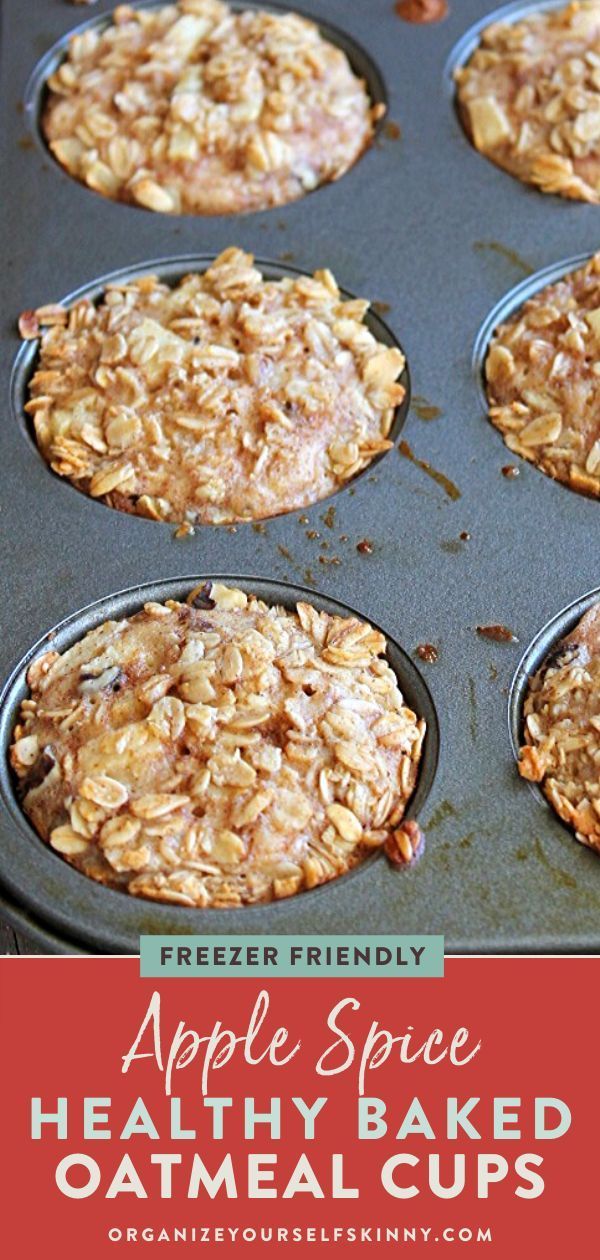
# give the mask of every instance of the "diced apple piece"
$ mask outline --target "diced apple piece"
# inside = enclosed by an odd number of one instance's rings
[[[494,148],[510,137],[511,131],[509,120],[502,109],[492,97],[478,97],[469,102],[468,106],[474,142],[478,149],[486,151]]]

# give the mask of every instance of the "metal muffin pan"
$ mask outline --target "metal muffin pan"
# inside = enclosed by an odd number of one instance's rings
[[[31,661],[50,646],[61,653],[103,621],[134,615],[149,600],[177,599],[183,603],[193,588],[209,576],[256,594],[268,604],[279,604],[293,609],[297,601],[308,598],[318,609],[344,616],[354,612],[333,599],[320,597],[299,587],[257,579],[240,579],[235,575],[206,574],[136,587],[97,602],[66,619],[41,641],[34,644],[12,674],[0,698],[0,746],[4,752],[0,764],[0,797],[4,811],[10,815],[12,825],[0,852],[0,879],[12,897],[19,896],[27,909],[62,934],[75,934],[86,946],[104,952],[136,952],[141,933],[176,934],[192,930],[237,931],[240,923],[269,911],[274,931],[290,919],[285,901],[265,906],[249,906],[241,909],[197,911],[137,898],[98,885],[64,862],[50,847],[43,843],[22,812],[5,756],[21,700],[27,695],[26,674]],[[439,749],[439,732],[435,709],[430,693],[413,662],[396,643],[388,640],[387,657],[407,702],[428,723],[418,781],[407,810],[408,818],[420,813],[426,801],[434,779]],[[339,880],[343,881],[366,877],[373,862],[382,859],[376,852]],[[295,912],[303,917],[301,902],[306,898],[322,897],[328,888],[324,885],[293,898]]]
[[[43,924],[39,918],[28,913],[21,903],[13,901],[4,890],[0,896],[0,915],[4,924],[8,924],[18,934],[17,943],[19,954],[35,954],[86,955],[90,952],[74,939],[61,935]]]
[[[519,478],[502,477],[507,448],[484,416],[472,365],[474,341],[487,315],[521,279],[574,254],[592,254],[600,241],[599,208],[542,195],[493,166],[472,148],[457,121],[448,92],[447,62],[452,51],[472,23],[495,12],[484,0],[460,0],[441,24],[418,27],[401,22],[389,0],[350,5],[344,0],[302,0],[302,9],[345,32],[378,67],[389,101],[389,124],[345,177],[288,206],[260,213],[203,219],[160,215],[103,199],[67,176],[34,138],[23,106],[24,90],[39,59],[77,23],[78,12],[66,2],[7,0],[4,10],[5,187],[12,192],[2,205],[5,291],[1,353],[5,409],[0,431],[3,632],[0,642],[0,678],[5,679],[35,641],[73,612],[125,588],[201,573],[229,573],[300,585],[359,610],[412,656],[419,644],[432,643],[440,650],[436,664],[417,663],[432,692],[441,730],[440,759],[433,788],[419,818],[428,838],[425,856],[410,872],[398,872],[376,859],[363,871],[278,905],[240,912],[216,929],[216,911],[188,917],[188,930],[303,932],[441,932],[449,952],[577,952],[599,949],[600,863],[518,779],[507,729],[507,694],[523,649],[557,611],[598,586],[598,503],[578,496],[519,460]],[[10,411],[10,379],[19,346],[15,323],[20,311],[72,292],[121,267],[135,272],[151,259],[216,254],[231,243],[304,272],[328,265],[344,288],[385,305],[384,319],[407,353],[414,395],[399,448],[328,502],[254,526],[197,527],[194,537],[176,540],[173,528],[106,509],[51,475]],[[476,625],[507,623],[520,642],[495,644],[476,635]],[[62,948],[80,940],[78,923],[54,928],[46,921],[39,928]],[[3,847],[16,844],[17,820],[3,805],[0,820]],[[411,452],[447,478],[437,482],[409,458]],[[88,922],[83,949],[99,949],[94,922]],[[62,864],[53,889],[58,913],[63,902]],[[101,0],[93,17],[113,7]]]
[[[97,279],[73,293],[54,298],[68,307],[84,297],[99,303],[107,285],[115,283],[126,283],[155,273],[165,284],[174,285],[192,271],[204,272],[214,260],[214,255],[191,256],[152,260],[141,267],[123,268]],[[10,385],[13,417],[40,458],[32,422],[23,408],[29,396],[28,385],[37,365],[39,354],[39,339],[23,342],[14,362]],[[410,380],[410,367],[408,362],[399,379],[405,390],[405,397],[395,411],[389,437],[393,442],[397,439],[405,422],[410,406],[411,391]],[[379,342],[403,350],[401,344],[376,311],[368,311],[364,322]],[[266,280],[277,280],[287,277],[296,277],[303,274],[299,268],[278,264],[268,260],[255,259]],[[353,484],[371,471],[389,452],[385,451],[374,457],[368,467],[356,475],[347,485]],[[347,300],[357,296],[341,289],[342,296]],[[324,503],[339,493],[339,489],[318,502]],[[173,524],[159,523],[172,530]],[[68,485],[73,485],[68,479],[59,478]],[[49,472],[55,476],[49,466],[44,462]]]

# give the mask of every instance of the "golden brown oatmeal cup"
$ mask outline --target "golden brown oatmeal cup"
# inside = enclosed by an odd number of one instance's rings
[[[467,63],[455,72],[458,108],[469,139],[484,156],[525,183],[533,184],[544,192],[593,203],[600,202],[600,0],[581,0],[558,10],[532,11],[514,21],[496,21],[484,30],[477,48]]]
[[[485,363],[486,390],[491,421],[502,433],[508,449],[539,466],[542,471],[580,493],[596,498],[600,496],[600,253],[581,268],[544,287],[494,331]]]
[[[392,445],[389,437],[395,410],[404,399],[404,356],[398,347],[381,344],[364,321],[369,302],[342,295],[330,270],[266,280],[249,255],[234,247],[223,252],[203,274],[190,274],[171,287],[154,276],[108,284],[97,304],[82,298],[69,309],[54,305],[23,314],[19,325],[24,338],[40,338],[39,354],[25,409],[32,418],[39,449],[54,472],[68,479],[80,490],[116,509],[157,520],[209,524],[262,519],[305,507],[337,491]]]
[[[530,682],[524,706],[524,743],[519,752],[519,771],[523,778],[538,784],[558,815],[573,831],[580,843],[600,852],[600,602],[586,612],[575,629],[552,650]]]
[[[195,906],[228,907],[286,897],[341,876],[382,845],[396,863],[409,864],[422,843],[418,827],[401,821],[417,780],[426,723],[405,704],[396,675],[385,660],[385,637],[362,620],[320,612],[305,602],[292,611],[269,605],[233,587],[210,581],[194,590],[187,602],[150,603],[133,616],[103,623],[61,654],[50,649],[35,659],[28,669],[29,695],[22,703],[9,754],[23,808],[41,837],[81,872],[102,883],[137,896]]]
[[[48,80],[49,94],[42,118],[42,131],[55,158],[71,175],[104,196],[159,212],[212,215],[256,211],[294,201],[323,183],[340,178],[368,146],[385,107],[370,100],[365,83],[355,75],[344,52],[322,37],[314,23],[293,13],[272,14],[259,9],[233,10],[219,0],[181,0],[177,3],[149,9],[118,5],[108,25],[93,24],[72,36],[66,58]]]

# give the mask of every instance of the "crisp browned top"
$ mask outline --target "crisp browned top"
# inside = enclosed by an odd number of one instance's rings
[[[465,126],[475,146],[487,157],[522,180],[536,185],[543,191],[594,203],[600,201],[600,0],[582,0],[558,10],[534,12],[512,23],[497,22],[487,28],[467,66],[457,71],[458,99]]]
[[[371,141],[374,122],[384,107],[371,105],[364,83],[355,76],[344,53],[321,37],[315,24],[292,13],[234,12],[220,0],[179,0],[178,4],[149,9],[118,5],[105,29],[94,27],[72,38],[66,59],[49,81],[50,94],[42,125],[55,158],[73,175],[101,194],[165,213],[220,214],[262,209],[294,200],[325,181],[338,179]]]
[[[23,703],[10,752],[25,810],[43,839],[86,875],[135,895],[196,906],[229,906],[287,896],[336,877],[394,836],[416,780],[426,723],[405,705],[395,675],[384,659],[385,638],[363,621],[320,613],[304,602],[293,613],[248,597],[240,590],[209,582],[201,591],[199,608],[174,602],[150,603],[134,617],[104,623],[61,655],[50,650],[33,662],[28,673],[30,696]],[[398,851],[405,863],[410,857],[410,834],[398,836]]]
[[[540,291],[495,332],[485,364],[490,417],[503,434],[510,450],[539,465],[545,472],[583,494],[600,497],[600,253],[584,267]]]
[[[111,285],[98,305],[82,300],[68,312],[60,307],[43,308],[20,321],[24,336],[37,336],[40,324],[47,324],[26,410],[33,415],[38,445],[54,471],[111,506],[160,520],[219,523],[268,517],[308,505],[331,493],[391,445],[388,436],[394,409],[405,393],[397,378],[405,366],[401,351],[378,343],[363,321],[369,302],[344,299],[330,271],[276,281],[265,281],[250,255],[229,248],[201,275],[191,273],[172,289],[152,276],[129,284]]]
[[[575,832],[579,841],[600,852],[600,604],[596,604],[584,616],[578,625],[549,656],[531,682],[524,708],[526,742],[520,751],[519,771],[524,778],[541,784],[544,792],[559,815]]]

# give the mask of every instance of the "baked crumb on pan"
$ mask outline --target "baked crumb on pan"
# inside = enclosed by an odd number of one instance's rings
[[[210,581],[192,592],[187,602],[148,603],[138,615],[102,624],[62,654],[51,650],[36,658],[28,670],[29,697],[23,701],[10,752],[24,810],[41,836],[69,862],[91,878],[134,895],[191,906],[231,906],[286,897],[338,877],[378,847],[393,844],[417,777],[426,724],[404,703],[396,676],[385,660],[385,636],[357,618],[333,616],[300,602],[294,612],[264,603],[238,589]],[[410,860],[411,831],[405,828],[396,845],[404,863]]]
[[[585,614],[579,624],[550,654],[530,683],[524,707],[526,741],[520,750],[519,771],[524,778],[540,784],[544,793],[559,816],[575,833],[577,840],[600,852],[600,602]]]
[[[43,132],[55,157],[70,174],[104,196],[163,213],[222,214],[259,210],[293,201],[324,182],[338,179],[357,159],[372,139],[375,121],[385,112],[383,105],[371,103],[364,82],[354,74],[345,54],[321,36],[315,24],[293,13],[271,13],[255,9],[235,12],[219,0],[181,0],[177,3],[149,9],[118,5],[107,27],[94,26],[72,37],[66,58],[48,81],[49,97],[42,119]]]
[[[600,200],[600,0],[577,0],[558,10],[531,12],[515,21],[494,23],[484,30],[478,48],[465,66],[456,71],[459,112],[473,145],[493,162],[525,182],[535,185],[542,191],[597,204]]]
[[[388,437],[395,409],[406,393],[397,379],[406,365],[401,351],[379,343],[363,322],[369,303],[363,299],[344,300],[330,271],[266,281],[249,255],[231,247],[202,274],[188,275],[172,288],[153,277],[108,286],[97,306],[85,298],[68,310],[56,305],[25,313],[20,322],[22,336],[33,338],[44,328],[26,410],[33,418],[38,446],[53,470],[83,491],[115,508],[158,520],[218,523],[265,518],[306,506],[334,492],[392,444]]]
[[[600,252],[587,265],[539,291],[494,332],[485,364],[486,387],[491,421],[502,433],[508,449],[538,465],[546,473],[584,495],[600,497]]]

